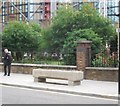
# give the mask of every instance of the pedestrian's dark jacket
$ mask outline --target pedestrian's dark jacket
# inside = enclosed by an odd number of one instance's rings
[[[5,65],[10,65],[12,62],[12,57],[10,53],[5,53],[4,57],[3,62]]]

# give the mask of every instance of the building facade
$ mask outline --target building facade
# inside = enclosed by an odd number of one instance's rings
[[[2,32],[2,9],[0,9],[0,27],[0,32]],[[2,7],[2,2],[0,2],[0,8]]]
[[[48,24],[46,23],[49,23],[52,15],[51,14],[54,10],[55,3],[53,2],[50,1],[52,0],[15,0],[7,1],[7,2],[3,0],[2,0],[1,5],[2,3],[2,6],[0,10],[1,12],[1,19],[3,27],[10,21],[15,20],[20,21],[24,21],[28,22],[33,21],[39,23],[44,27]]]
[[[47,27],[45,26],[49,25],[50,21],[53,16],[53,13],[62,5],[73,5],[74,8],[79,9],[83,3],[87,3],[91,4],[91,6],[95,7],[99,12],[102,16],[107,17],[111,19],[113,23],[117,23],[118,21],[118,17],[115,16],[116,13],[118,13],[118,0],[6,0],[2,0],[0,3],[0,5],[3,5],[0,8],[0,26],[1,28],[0,29],[4,30],[2,28],[10,21],[15,20],[20,21],[24,21],[28,22],[33,21],[39,23],[43,27]]]
[[[119,9],[118,11],[119,7],[118,9],[119,6],[118,1],[119,3],[119,0],[71,0],[71,1],[73,4],[75,8],[80,9],[81,5],[84,3],[88,3],[95,8],[96,8],[101,15],[110,19],[110,21],[111,19],[113,24],[117,22],[118,24],[118,17],[114,16],[117,14],[118,14]]]

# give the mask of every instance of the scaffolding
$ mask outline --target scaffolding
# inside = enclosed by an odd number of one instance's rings
[[[92,6],[97,9],[101,16],[103,16],[109,18],[112,22],[112,24],[114,24],[118,23],[119,18],[114,15],[118,14],[119,9],[119,5],[118,7],[119,3],[118,5],[119,0],[84,0],[86,1],[82,0],[81,1],[79,0],[77,1],[79,2],[73,2],[73,4],[74,8],[79,9],[81,8],[81,5],[86,3],[91,5]]]
[[[50,10],[51,6],[50,8],[50,2],[48,0],[46,1],[47,0],[43,1],[35,2],[27,0],[17,0],[17,2],[14,1],[16,0],[12,1],[14,0],[2,0],[0,3],[0,11],[1,9],[0,13],[2,24],[2,28],[7,24],[8,24],[9,21],[15,20],[20,21],[24,21],[28,23],[31,21],[35,21],[34,22],[42,24],[43,21],[49,22],[49,21],[51,17]]]
[[[33,21],[40,24],[40,25],[44,27],[48,25],[49,24],[51,19],[53,16],[53,14],[52,13],[56,11],[58,8],[57,9],[58,2],[61,0],[35,0],[37,1],[29,0],[1,0],[0,3],[0,28],[1,29],[0,31],[2,31],[4,26],[10,21],[15,20],[20,21],[24,21],[28,23],[32,21]],[[85,3],[87,3],[91,4],[91,6],[95,7],[102,16],[107,17],[112,20],[113,25],[114,24],[118,23],[118,16],[117,18],[114,14],[118,13],[118,0],[71,0],[71,2],[69,4],[73,5],[74,8],[79,9],[80,9],[81,5]],[[65,2],[63,1],[62,1],[63,4]],[[61,4],[61,1],[60,3],[58,4]]]

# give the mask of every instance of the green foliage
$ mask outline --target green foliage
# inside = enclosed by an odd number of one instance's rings
[[[28,25],[32,28],[32,32],[35,40],[33,40],[35,44],[36,43],[33,48],[34,48],[34,50],[42,49],[41,48],[41,42],[42,30],[39,24],[35,23],[31,23]]]
[[[118,64],[118,60],[116,55],[118,54],[112,55],[105,55],[107,54],[100,52],[102,53],[97,54],[96,57],[97,58],[94,58],[92,62],[92,66],[97,67],[101,67],[99,66],[104,67],[116,67]]]
[[[43,34],[44,44],[48,46],[46,47],[52,50],[54,47],[54,50],[60,52],[62,50],[65,40],[68,39],[69,35],[68,36],[69,31],[70,33],[74,31],[75,30],[86,29],[90,29],[94,31],[101,39],[102,41],[102,43],[104,46],[107,41],[109,45],[110,41],[116,38],[114,37],[118,34],[115,32],[115,28],[112,25],[110,21],[108,19],[101,16],[99,14],[96,10],[89,5],[85,4],[86,5],[83,5],[79,11],[72,8],[73,7],[68,6],[67,10],[66,7],[63,7],[58,10],[57,10],[56,14],[53,18],[51,26],[50,25],[49,30],[45,30],[47,31]],[[100,46],[96,46],[97,48]]]
[[[16,51],[16,53],[18,56],[19,57],[23,58],[22,57],[23,54],[19,52],[31,51],[30,52],[37,50],[39,46],[40,32],[41,31],[40,27],[36,24],[31,23],[29,24],[23,23],[25,22],[11,21],[13,22],[9,22],[9,24],[5,27],[2,37],[2,46],[5,47],[9,48],[12,51]]]
[[[76,61],[76,48],[75,50],[77,42],[81,40],[87,40],[92,41],[92,56],[94,56],[94,54],[99,52],[101,46],[101,42],[102,42],[101,38],[96,34],[95,33],[93,30],[89,29],[81,29],[83,30],[79,29],[81,30],[76,30],[70,33],[69,32],[67,36],[69,37],[65,40],[63,47],[62,52],[64,55],[64,61],[66,64],[70,64],[75,65]]]
[[[56,17],[53,17],[51,26],[48,28],[44,34],[44,41],[49,49],[53,50],[53,47],[55,51],[59,52],[61,49],[63,45],[61,44],[63,44],[65,39],[67,35],[67,32],[71,32],[72,30],[73,23],[70,22],[74,22],[74,18],[76,13],[75,11],[77,11],[72,9],[74,8],[70,7],[69,6],[66,10],[66,7],[64,7],[62,8],[57,11],[57,15],[54,16]]]
[[[117,44],[118,40],[118,36],[116,35],[112,40],[111,38],[110,44],[110,48],[111,54],[113,52],[117,52],[118,46],[118,42]]]
[[[87,4],[86,4],[82,6],[80,11],[77,17],[76,18],[77,21],[79,21],[79,25],[75,27],[78,29],[79,28],[83,29],[90,28],[102,38],[102,42],[104,46],[106,42],[110,42],[113,38],[114,39],[117,34],[115,31],[115,28],[112,26],[111,21],[104,17],[99,14],[95,9],[96,8],[94,8]]]
[[[48,27],[48,28],[42,30],[42,35],[45,35],[40,37],[42,37],[41,40],[41,45],[40,45],[42,50],[51,51],[55,51],[55,47],[56,48],[57,51],[57,46],[55,45],[54,47],[54,42],[53,44],[54,40],[54,35],[53,37],[51,28]]]

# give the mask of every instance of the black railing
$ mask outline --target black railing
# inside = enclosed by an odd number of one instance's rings
[[[17,59],[19,58],[15,58],[18,56],[12,56],[14,57],[14,61],[13,62],[23,63],[27,63],[40,64],[56,64],[54,65],[64,64],[62,61],[62,57],[59,57],[61,56],[56,53],[41,52],[23,52],[25,53],[21,52],[22,55],[21,58]]]
[[[72,55],[74,54],[72,53],[63,54],[54,52],[44,52],[46,51],[42,52],[44,51],[36,52],[31,52],[27,51],[25,52],[17,51],[12,51],[13,63],[23,63],[38,64],[45,64],[60,65],[74,65],[73,61],[74,60],[70,58],[72,57],[73,57]],[[72,62],[70,62],[70,59],[71,59]],[[75,63],[75,60],[74,61]]]
[[[29,51],[24,52],[18,51],[12,51],[13,61],[14,63],[18,62],[16,63],[23,63],[38,64],[45,64],[60,65],[76,65],[76,51],[72,52],[68,52],[63,54],[56,52],[51,52],[41,51],[35,52],[37,51],[33,52]],[[91,59],[92,57],[90,66],[93,67],[118,67],[118,56],[117,52],[112,52],[105,50],[101,50],[101,52],[93,56],[92,54]]]
[[[109,53],[111,52],[107,50],[101,50],[101,52],[95,55],[95,56],[92,60],[91,62],[91,66],[96,67],[118,67],[118,53],[117,52],[113,52]]]

